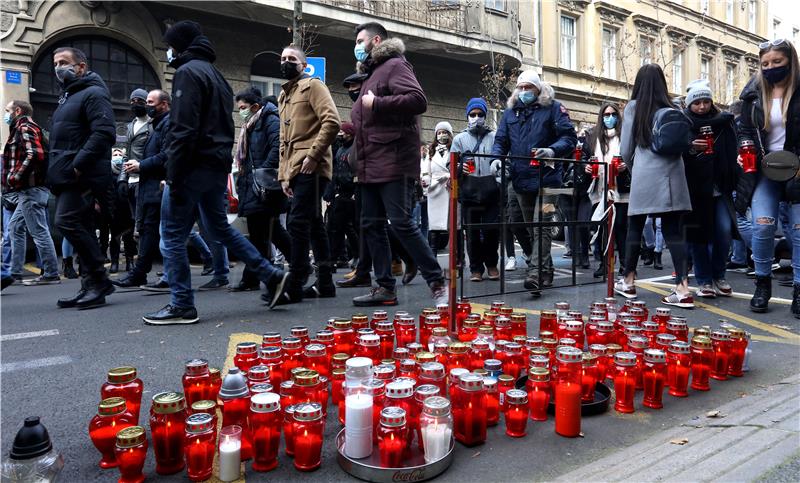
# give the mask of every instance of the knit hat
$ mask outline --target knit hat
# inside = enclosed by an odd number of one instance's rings
[[[185,51],[197,37],[203,35],[201,26],[194,21],[184,20],[176,23],[166,31],[163,38],[166,43],[177,51],[176,54]]]
[[[687,87],[686,105],[689,106],[696,101],[704,99],[713,100],[713,94],[707,79],[701,79],[690,82]]]
[[[450,123],[446,121],[440,121],[436,126],[434,132],[437,133],[441,130],[447,131],[452,137],[453,133],[453,129]]]
[[[516,87],[518,87],[522,84],[527,83],[533,84],[536,88],[541,90],[541,81],[539,75],[536,71],[532,70],[524,70],[518,77],[516,83]]]
[[[466,115],[468,116],[471,111],[476,108],[482,110],[485,115],[488,110],[486,102],[481,98],[473,98],[468,101],[466,108]]]
[[[355,134],[355,129],[353,123],[349,122],[343,122],[340,127],[340,130],[346,134],[352,136],[356,135]]]
[[[141,88],[138,88],[131,92],[130,99],[128,100],[141,99],[146,101],[148,95],[147,91]]]

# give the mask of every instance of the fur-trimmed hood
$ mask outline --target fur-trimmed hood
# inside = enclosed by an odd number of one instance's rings
[[[389,38],[384,40],[379,44],[373,47],[369,57],[366,61],[356,63],[356,73],[368,73],[370,69],[385,62],[391,58],[403,56],[406,50],[405,46],[402,40],[398,38]]]
[[[533,104],[537,104],[546,107],[550,106],[555,99],[554,94],[554,90],[549,83],[542,81],[540,92],[536,100]],[[512,94],[507,101],[507,108],[514,108],[518,104],[523,104],[518,100],[520,91],[518,88],[515,88]]]

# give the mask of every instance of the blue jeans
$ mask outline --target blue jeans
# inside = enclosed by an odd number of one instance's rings
[[[66,238],[62,238],[62,257],[64,258],[73,257],[74,252],[74,248],[73,247]]]
[[[11,258],[12,254],[11,237],[9,232],[10,222],[13,212],[3,207],[2,211],[2,277],[4,278],[11,275]]]
[[[54,245],[50,232],[48,221],[47,206],[49,198],[49,191],[43,187],[33,187],[18,191],[17,207],[10,221],[12,244],[11,273],[16,274],[21,274],[25,263],[26,247],[26,228],[31,235],[42,261],[43,275],[47,277],[58,277],[58,262]]]
[[[655,218],[648,216],[645,225],[643,233],[645,241],[645,245],[649,248],[654,248],[654,251],[660,253],[662,252],[665,244],[663,234],[662,236],[661,224],[662,222],[660,218]]]
[[[737,213],[737,228],[741,238],[741,240],[734,239],[732,242],[732,251],[731,262],[743,265],[747,265],[747,250],[752,248],[752,219],[751,210],[748,208],[746,215],[742,216]]]
[[[721,280],[725,278],[726,262],[730,246],[732,225],[731,218],[722,196],[714,198],[714,224],[710,243],[690,243],[690,248],[693,260],[694,273],[697,284],[701,286],[712,283],[712,280]]]
[[[165,186],[161,208],[161,249],[164,260],[164,266],[171,289],[171,305],[180,308],[194,307],[194,297],[191,285],[191,276],[186,246],[186,242],[194,224],[195,216],[198,211],[202,223],[210,238],[221,243],[229,249],[257,275],[260,281],[267,283],[278,277],[282,276],[282,272],[271,265],[243,235],[228,224],[225,209],[224,196],[227,186],[227,173],[198,169],[186,176],[177,196],[173,197],[170,192],[171,186]]]
[[[194,231],[189,235],[189,243],[197,249],[201,253],[201,257],[205,263],[211,261],[214,271],[213,280],[226,281],[230,271],[227,250],[222,243],[214,240],[208,240],[208,244],[204,238],[205,232],[201,223],[200,230],[202,233]]]
[[[771,276],[771,269],[774,257],[776,228],[779,217],[779,204],[784,187],[784,183],[774,181],[760,175],[753,196],[751,207],[753,224],[752,239],[753,258],[755,263],[755,275],[760,276]],[[792,255],[793,280],[795,284],[800,284],[800,204],[787,205],[789,221],[788,225],[789,231],[785,233],[786,237],[791,240],[793,250]]]

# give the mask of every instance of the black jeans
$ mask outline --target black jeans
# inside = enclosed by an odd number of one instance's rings
[[[650,214],[654,217],[660,217],[662,221],[662,233],[669,249],[676,275],[676,279],[679,283],[687,279],[687,246],[685,236],[683,213],[670,212],[661,214]],[[624,268],[626,276],[635,272],[641,250],[641,239],[647,215],[633,215],[628,217],[627,243]]]
[[[572,195],[559,195],[559,204],[565,217],[569,221],[590,221],[592,214],[592,204],[588,196],[584,194],[579,197],[576,202]],[[574,227],[574,235],[573,228],[569,227],[565,228],[566,240],[573,255],[578,257],[581,260],[588,260],[590,233],[590,228],[587,226]],[[574,214],[576,216],[575,220],[572,220]]]
[[[279,214],[266,212],[253,213],[245,217],[247,225],[250,241],[264,258],[271,259],[271,244],[274,244],[278,250],[291,260],[291,239],[288,233],[280,223]],[[242,273],[241,284],[257,286],[259,283],[259,279],[256,273],[246,267]]]
[[[530,256],[533,248],[529,231],[525,228],[520,226],[513,228],[506,228],[506,256],[515,256],[514,238],[516,238],[522,249],[524,254]],[[507,221],[510,223],[520,223],[524,221],[519,203],[516,194],[511,183],[508,183],[507,193],[508,197],[508,202],[506,211]]]
[[[354,199],[348,197],[336,196],[328,208],[327,221],[327,228],[332,256],[333,260],[346,260],[350,258],[357,257],[359,252],[359,238],[356,226],[356,203]],[[348,241],[345,246],[345,239]]]
[[[107,192],[105,186],[91,187],[81,184],[70,186],[59,192],[56,199],[55,225],[74,248],[81,260],[82,273],[86,273],[92,281],[101,281],[107,279],[107,275],[104,265],[105,258],[95,235],[95,220],[97,215],[94,209],[95,200],[99,201],[101,205],[106,202]]]
[[[413,178],[404,179],[383,183],[361,184],[362,217],[361,222],[373,261],[377,282],[380,286],[393,291],[395,286],[395,280],[392,274],[391,265],[392,257],[387,229],[387,218],[402,245],[414,260],[429,286],[443,283],[442,270],[412,216],[415,193]]]
[[[161,203],[147,203],[140,206],[138,211],[140,218],[138,256],[132,271],[132,276],[145,278],[152,268],[152,265],[157,255],[160,253],[159,246],[160,237],[159,232]]]
[[[290,185],[294,195],[290,200],[287,227],[291,240],[291,250],[290,260],[292,276],[291,283],[292,290],[296,290],[304,285],[308,278],[310,263],[308,254],[310,246],[313,250],[314,258],[319,270],[319,277],[325,282],[329,282],[332,271],[329,243],[321,210],[321,199],[329,180],[313,174],[298,174],[291,180]]]
[[[469,256],[470,268],[471,273],[483,273],[484,269],[497,268],[498,260],[498,250],[499,228],[470,228],[465,226],[467,245],[467,251]],[[461,204],[462,218],[464,225],[483,223],[498,223],[500,211],[497,202],[493,201],[482,205]]]

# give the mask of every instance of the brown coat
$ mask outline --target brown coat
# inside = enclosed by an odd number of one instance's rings
[[[327,86],[318,79],[303,76],[298,79],[284,83],[278,100],[280,120],[280,157],[278,175],[279,181],[289,181],[299,173],[304,159],[307,155],[318,163],[315,173],[328,179],[332,177],[332,157],[331,145],[339,131],[340,121],[338,112]]]
[[[356,101],[351,112],[351,118],[356,130],[354,145],[350,160],[355,169],[359,183],[380,183],[398,180],[407,177],[419,178],[420,172],[420,115],[427,110],[427,99],[415,76],[412,65],[404,58],[405,47],[400,39],[390,38],[375,46],[368,60],[358,66],[359,72],[369,72],[370,76],[362,83],[361,96],[371,91],[376,95],[372,108],[368,110],[363,107],[361,97]]]

